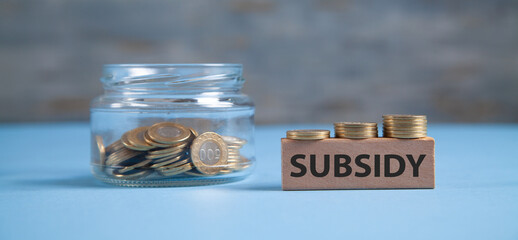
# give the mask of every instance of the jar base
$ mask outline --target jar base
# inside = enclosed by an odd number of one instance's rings
[[[250,171],[248,171],[231,174],[223,176],[197,177],[180,177],[157,179],[128,180],[124,179],[116,179],[109,177],[104,174],[97,174],[94,167],[93,172],[95,177],[99,180],[105,183],[112,185],[126,187],[180,187],[197,186],[212,185],[228,183],[235,182],[245,179],[249,174],[245,173]]]

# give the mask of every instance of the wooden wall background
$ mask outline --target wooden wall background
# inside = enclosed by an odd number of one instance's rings
[[[268,0],[179,1],[151,0],[147,1],[67,0],[0,0],[0,122],[88,120],[89,101],[103,90],[98,80],[104,63],[188,63],[223,62],[244,63],[247,82],[245,91],[254,98],[257,108],[257,123],[328,122],[343,120],[379,120],[382,113],[425,113],[432,122],[518,122],[518,1],[456,0],[397,0],[393,1],[295,0],[278,1]]]

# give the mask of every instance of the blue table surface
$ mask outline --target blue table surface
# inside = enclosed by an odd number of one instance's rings
[[[436,138],[436,188],[432,190],[344,190],[322,191],[281,191],[280,139],[288,129],[330,127],[321,125],[261,126],[256,129],[256,149],[257,163],[254,173],[243,181],[227,184],[196,187],[166,188],[134,188],[114,187],[100,183],[91,176],[89,161],[89,126],[85,123],[61,123],[57,124],[0,124],[0,145],[3,149],[0,171],[0,239],[156,239],[163,237],[170,239],[192,238],[231,239],[301,238],[308,239],[340,238],[345,239],[383,238],[388,239],[518,239],[518,125],[505,124],[483,125],[429,125],[429,136]]]

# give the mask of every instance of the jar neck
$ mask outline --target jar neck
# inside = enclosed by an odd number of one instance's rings
[[[101,78],[106,93],[137,94],[175,94],[220,93],[236,93],[240,92],[244,82],[242,75],[242,66],[239,64],[118,64],[116,65],[105,65],[103,69],[103,75]]]

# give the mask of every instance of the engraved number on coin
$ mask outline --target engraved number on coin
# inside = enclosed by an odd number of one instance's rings
[[[208,165],[212,165],[216,164],[219,160],[221,155],[221,151],[219,148],[217,144],[211,141],[208,141],[203,144],[202,145],[199,152],[200,160],[206,164]]]

